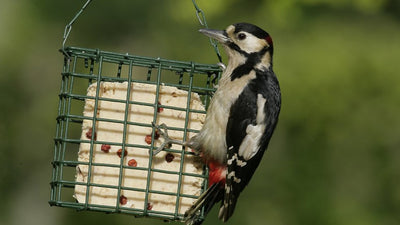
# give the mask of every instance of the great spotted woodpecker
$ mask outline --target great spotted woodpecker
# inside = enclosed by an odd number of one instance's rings
[[[203,205],[205,215],[209,212],[215,203],[221,202],[219,213],[219,219],[226,222],[233,214],[238,197],[249,182],[258,166],[270,140],[277,123],[281,105],[281,97],[279,83],[272,69],[273,42],[269,34],[257,26],[246,23],[239,23],[228,26],[224,31],[208,29],[201,29],[200,32],[220,42],[224,47],[229,58],[227,66],[223,73],[218,86],[207,111],[205,122],[200,132],[183,145],[190,147],[202,157],[209,167],[209,187],[197,200],[194,204],[185,214],[185,220],[187,224],[200,224],[203,222],[199,218],[200,211]]]

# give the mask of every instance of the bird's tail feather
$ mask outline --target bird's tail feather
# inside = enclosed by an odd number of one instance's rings
[[[208,213],[212,208],[214,204],[222,199],[223,195],[222,189],[220,187],[221,183],[215,183],[209,187],[185,213],[184,218],[186,225],[200,225],[203,221],[202,217],[200,219],[202,207],[204,206],[204,216],[208,214]]]
[[[224,199],[222,203],[219,211],[218,218],[224,222],[225,222],[232,216],[236,205],[237,199],[233,194],[233,193],[229,192],[231,193],[225,193]]]

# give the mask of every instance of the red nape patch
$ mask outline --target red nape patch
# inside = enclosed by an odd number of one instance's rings
[[[215,183],[222,182],[223,186],[225,184],[226,178],[226,166],[224,165],[222,165],[214,161],[210,162],[208,162],[209,172],[209,177],[208,181],[209,181],[208,185],[209,187]]]
[[[265,39],[270,46],[273,46],[273,42],[271,36],[267,36]]]

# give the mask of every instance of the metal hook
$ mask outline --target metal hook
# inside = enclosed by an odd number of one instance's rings
[[[192,2],[196,10],[196,15],[198,19],[200,24],[206,28],[208,28],[208,27],[205,16],[204,12],[202,11],[195,1],[196,0],[192,0]],[[210,43],[214,49],[218,58],[219,62],[222,63],[222,58],[219,51],[218,46],[216,41],[210,38]]]
[[[86,8],[92,0],[87,0],[87,1],[74,17],[66,26],[64,32],[62,46],[62,50],[61,50],[65,55],[66,53],[65,48],[65,44],[70,33],[72,29],[72,26],[77,19],[80,15]]]

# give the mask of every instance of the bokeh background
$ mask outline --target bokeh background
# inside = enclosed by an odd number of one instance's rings
[[[210,28],[222,29],[232,23],[245,21],[259,25],[270,33],[274,41],[274,69],[280,81],[283,100],[281,118],[268,151],[248,188],[242,194],[234,215],[228,224],[277,225],[400,225],[400,0],[253,0],[197,0],[198,5],[204,10]],[[50,195],[51,164],[53,149],[63,55],[57,51],[61,46],[64,28],[83,4],[84,0],[65,1],[40,0],[0,0],[0,141],[1,145],[0,158],[0,224],[21,225],[111,224],[116,225],[139,224],[166,224],[161,221],[94,212],[77,212],[73,209],[50,207],[47,202]],[[191,0],[140,1],[122,0],[111,1],[95,0],[74,25],[67,45],[85,47],[132,54],[206,63],[216,63],[217,59],[207,39],[196,31],[200,28]],[[218,224],[216,207],[203,224]]]

